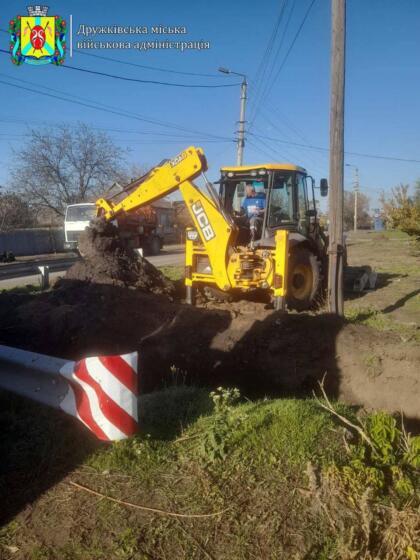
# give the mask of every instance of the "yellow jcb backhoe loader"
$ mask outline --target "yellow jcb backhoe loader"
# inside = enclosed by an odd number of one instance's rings
[[[118,199],[97,199],[97,216],[111,221],[123,213],[129,213],[177,190],[181,193],[195,226],[187,229],[185,275],[187,302],[193,303],[195,289],[200,288],[216,297],[228,297],[235,293],[262,290],[269,292],[277,309],[284,309],[286,304],[291,308],[302,310],[312,307],[319,295],[326,263],[326,239],[318,223],[314,192],[314,181],[303,168],[289,164],[269,164],[222,168],[218,192],[206,178],[207,162],[202,149],[190,146],[175,158],[163,161],[144,176],[128,185]],[[243,209],[246,190],[251,190],[265,200],[258,234],[251,230]],[[203,191],[192,182],[202,174],[204,178],[207,192]],[[328,185],[326,180],[321,180],[321,195],[327,195]],[[311,186],[311,200],[308,195],[308,182]]]

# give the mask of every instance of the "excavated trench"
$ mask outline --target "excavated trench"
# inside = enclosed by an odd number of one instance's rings
[[[141,391],[150,391],[160,387],[178,383],[195,383],[208,386],[235,385],[247,396],[284,395],[304,396],[310,394],[326,373],[326,388],[331,395],[350,403],[391,410],[403,410],[408,418],[420,419],[418,407],[420,392],[417,369],[420,358],[420,348],[402,343],[393,333],[381,333],[362,325],[353,325],[327,314],[283,314],[267,309],[264,303],[241,301],[228,304],[203,304],[199,307],[188,306],[178,298],[176,286],[151,264],[123,245],[113,225],[98,223],[83,235],[79,246],[85,258],[73,266],[51,291],[37,295],[19,294],[0,294],[0,343],[72,359],[90,355],[119,353],[138,350]]]

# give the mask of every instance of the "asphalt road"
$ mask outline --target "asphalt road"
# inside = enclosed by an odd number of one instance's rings
[[[184,261],[184,247],[180,245],[170,245],[164,247],[159,255],[146,258],[157,267],[182,265]],[[39,285],[39,275],[37,274],[32,275],[18,276],[0,280],[0,290],[29,285]],[[61,276],[63,276],[70,263],[61,267],[56,264],[61,269],[50,273],[50,281],[51,283]],[[44,258],[41,264],[47,264],[47,260]],[[18,274],[18,270],[13,274]],[[53,259],[50,263],[54,263]]]

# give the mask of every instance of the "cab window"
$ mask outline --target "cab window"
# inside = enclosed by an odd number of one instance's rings
[[[272,191],[271,192],[269,212],[267,223],[269,227],[277,227],[283,224],[288,223],[293,221],[293,174],[288,174],[276,172],[274,175]]]
[[[248,179],[244,178],[239,180],[232,179],[222,183],[220,192],[224,207],[229,212],[240,212],[244,200],[246,196],[246,186],[250,185],[255,189],[256,193],[266,193],[267,189],[267,180],[265,179],[257,180],[253,178]]]
[[[308,200],[307,193],[306,176],[298,172],[297,177],[297,183],[298,205],[298,217],[299,225],[301,229],[306,229],[307,220]]]

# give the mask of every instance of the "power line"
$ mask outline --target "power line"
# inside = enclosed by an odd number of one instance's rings
[[[258,151],[268,157],[270,161],[272,161],[273,157],[269,152],[255,144],[252,140],[248,139],[248,143],[252,146]]]
[[[53,88],[47,87],[24,80],[15,78],[11,76],[0,74],[0,76],[4,76],[9,79],[12,79],[21,83],[29,84],[39,88],[43,88],[58,93],[58,95],[45,92],[3,81],[0,82],[6,85],[30,92],[71,103],[113,114],[130,118],[151,124],[177,130],[184,132],[202,135],[217,139],[230,140],[230,138],[220,136],[191,129],[174,124],[152,119],[139,114],[118,109],[112,106],[63,92]]]
[[[277,80],[282,69],[286,63],[291,52],[302,30],[312,8],[316,0],[312,0],[308,7],[300,24],[274,78],[271,84],[269,83],[275,67],[275,60],[268,75],[267,82],[258,101],[254,106],[254,113],[248,128],[248,133],[251,134],[251,130],[259,113],[263,107],[270,90]],[[295,1],[290,10],[284,31],[276,52],[275,59],[279,56],[282,47],[287,33],[295,6]],[[326,174],[317,167],[319,162],[314,165],[311,167],[321,175]],[[274,128],[278,128],[268,117],[267,120]],[[307,149],[302,146],[299,147],[302,149]],[[291,129],[292,129],[290,125],[286,125]],[[250,87],[254,87],[252,83]],[[295,134],[298,134],[294,131]]]
[[[186,135],[152,131],[144,131],[124,129],[117,129],[105,127],[100,127],[89,125],[90,129],[111,133],[134,134],[171,138],[191,140],[192,139],[191,135]],[[73,128],[77,127],[77,124],[73,123],[64,123],[59,121],[51,122],[36,120],[20,120],[11,118],[9,119],[4,119],[0,118],[0,122],[16,125],[29,126],[29,124],[38,125],[42,125],[45,127],[55,127],[59,125],[65,124],[66,127]],[[225,140],[210,139],[207,141],[216,142],[236,142],[236,140],[232,138],[233,139],[226,138]],[[10,137],[15,136],[12,134],[4,133],[0,133],[0,136],[5,136]],[[16,137],[21,138],[21,134]]]
[[[396,161],[411,163],[420,163],[420,160],[413,159],[409,158],[403,158],[392,156],[354,152],[345,151],[344,153],[347,155],[377,159]],[[327,152],[330,152],[329,148],[327,148],[316,146],[296,143],[294,142],[290,142],[277,138],[266,136],[262,136],[252,133],[248,133],[255,137],[287,144],[309,149]]]
[[[180,75],[202,77],[216,78],[220,78],[220,76],[216,74],[197,73],[195,72],[180,71],[169,69],[138,64],[133,62],[125,61],[92,53],[85,52],[78,49],[74,49],[74,51],[81,55],[88,56],[108,61],[117,63],[149,70]]]
[[[163,145],[169,144],[174,145],[181,145],[185,146],[185,142],[181,139],[161,139],[163,138],[156,139],[152,139],[146,140],[138,140],[114,139],[114,142],[118,143],[122,145],[152,145],[156,144]],[[220,140],[198,139],[194,139],[194,143],[203,145],[208,144],[219,144],[229,142],[227,141]],[[22,143],[22,136],[15,135],[11,135],[6,138],[0,138],[0,144],[9,141],[14,142],[18,142]]]
[[[253,109],[253,115],[250,121],[249,130],[253,127],[254,123],[259,111],[259,107],[263,101],[266,97],[268,89],[268,85],[271,79],[276,63],[278,57],[284,42],[290,23],[293,12],[296,4],[296,0],[294,0],[290,10],[288,18],[286,22],[285,27],[278,46],[265,84],[262,85],[260,98],[255,100],[255,103]],[[285,10],[287,1],[284,5]]]
[[[293,140],[289,133],[285,133],[283,130],[283,122],[281,122],[281,128],[270,118],[276,116],[271,113],[276,113],[275,107],[271,107],[271,111],[266,110],[263,102],[260,107],[262,111],[261,116],[266,120],[268,124],[281,134],[282,138]],[[313,154],[309,155],[305,154],[305,160],[310,162],[311,169],[313,170],[322,176],[326,176],[329,172],[324,169],[325,164],[321,161],[315,158]],[[298,132],[292,125],[287,123],[286,119],[279,113],[277,113],[277,118],[279,121],[285,119],[285,126],[292,131],[293,135],[302,138],[309,145],[309,141],[300,134]],[[299,152],[303,151],[307,152],[307,148],[300,146],[297,147]],[[257,134],[264,137],[265,133],[257,130],[259,129],[254,129]],[[298,158],[293,156],[292,159],[296,160],[302,157],[300,153]],[[322,153],[322,157],[327,157],[327,154]],[[320,169],[320,164],[324,168]]]
[[[264,149],[260,147],[260,151],[261,151],[270,157],[270,161],[277,160],[278,160],[279,157],[284,160],[289,159],[289,155],[281,153],[276,150],[266,142],[261,139],[257,138],[254,139],[265,147],[264,148]]]
[[[283,68],[286,63],[291,52],[302,30],[305,23],[314,4],[316,0],[312,0],[307,9],[299,27],[285,55],[275,76],[272,82],[271,87],[273,87],[277,80]],[[268,84],[267,84],[264,90],[264,95],[263,93],[262,101],[265,97],[266,93],[269,89]],[[258,108],[255,112],[251,126],[252,126],[256,118],[258,113]],[[290,17],[288,22],[289,24]]]
[[[282,149],[281,153],[280,151],[261,138],[258,137],[257,140],[265,146],[274,154],[276,154],[274,159],[275,159],[280,156],[282,158],[286,158],[290,161],[294,161],[296,159],[290,153],[289,151]]]
[[[235,87],[241,84],[238,83],[222,84],[187,84],[149,80],[134,78],[107,73],[68,65],[63,65],[62,68],[91,74],[99,76],[131,82],[137,83],[157,85],[173,87],[190,88],[222,88]],[[9,51],[0,48],[0,52],[5,54],[10,55]]]
[[[279,127],[270,119],[274,118],[273,112],[277,117],[278,121],[283,123],[296,136],[300,138],[304,142],[309,143],[308,139],[304,135],[291,120],[287,118],[284,114],[280,113],[279,109],[272,103],[269,102],[267,98],[261,102],[261,110],[266,113],[263,116],[268,123],[275,128]],[[253,88],[253,84],[251,82],[251,88]]]
[[[219,74],[211,74],[192,72],[185,71],[181,71],[165,68],[150,66],[117,59],[110,57],[105,56],[87,52],[79,49],[73,49],[73,52],[77,52],[79,54],[117,63],[140,68],[153,71],[168,73],[179,75],[202,77],[216,78],[220,78]],[[0,29],[0,31],[10,35],[8,31],[4,29]]]
[[[290,10],[288,18],[286,22],[285,28],[275,54],[273,64],[269,75],[267,79],[266,88],[268,87],[271,78],[274,70],[275,64],[279,55],[285,39],[290,23],[296,4],[296,0],[294,0]],[[263,98],[265,97],[265,93],[264,91]]]
[[[106,73],[68,65],[63,65],[62,68],[73,70],[100,76],[105,77],[126,81],[138,83],[158,85],[165,86],[187,88],[222,88],[235,87],[241,84],[238,83],[222,84],[217,84],[213,85],[209,84],[185,84],[159,81],[138,79]],[[0,50],[2,52],[8,52],[6,51]]]
[[[289,56],[302,30],[312,8],[316,0],[312,0],[297,31],[287,52],[279,68],[273,81],[273,86],[278,78],[283,68],[286,63]]]
[[[290,153],[283,150],[280,152],[272,146],[259,138],[256,138],[257,141],[263,144],[267,149],[271,151],[270,155],[266,149],[264,153],[269,156],[271,160],[278,160],[279,156],[285,161],[285,156],[290,162],[297,161],[302,158],[299,155],[299,158],[295,158],[295,156],[290,154]],[[317,173],[321,177],[326,175],[326,173],[318,168],[314,165],[311,165],[311,171]],[[308,170],[308,166],[305,163],[304,167]]]
[[[284,15],[285,8],[287,4],[288,0],[283,0],[283,3],[280,9],[279,15],[276,20],[274,26],[273,30],[269,38],[264,52],[256,73],[255,76],[255,81],[257,82],[255,99],[254,100],[252,110],[253,112],[257,102],[257,100],[263,88],[263,84],[266,72],[270,63],[270,59],[274,45],[276,40],[280,25]]]

